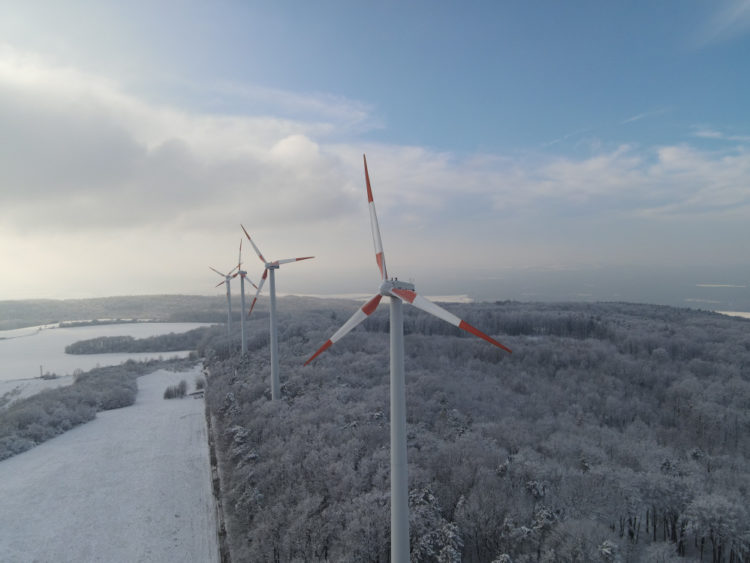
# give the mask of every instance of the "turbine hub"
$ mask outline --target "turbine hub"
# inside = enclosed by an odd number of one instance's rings
[[[396,278],[391,278],[393,279],[385,280],[381,283],[379,293],[384,296],[389,296],[391,295],[390,291],[394,289],[402,290],[415,291],[415,285],[411,283],[401,281]]]

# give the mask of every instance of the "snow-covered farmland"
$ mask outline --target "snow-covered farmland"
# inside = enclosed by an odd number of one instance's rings
[[[219,561],[203,399],[163,400],[164,388],[185,379],[191,387],[200,369],[196,367],[193,371],[177,373],[160,370],[138,379],[139,391],[135,406],[98,413],[96,419],[22,454],[0,462],[0,562],[47,561],[97,561],[206,562]]]
[[[141,338],[171,333],[181,333],[205,325],[204,323],[127,323],[123,324],[99,325],[60,328],[34,327],[9,331],[0,331],[0,380],[15,380],[39,377],[40,371],[63,375],[72,374],[77,368],[86,371],[98,366],[116,365],[131,359],[139,361],[160,357],[187,356],[189,351],[157,353],[71,355],[65,353],[65,347],[77,341],[104,336],[120,336],[125,335]]]
[[[74,376],[69,375],[51,379],[34,378],[13,380],[0,380],[0,409],[8,406],[13,402],[30,396],[39,393],[44,390],[72,384],[74,380]]]

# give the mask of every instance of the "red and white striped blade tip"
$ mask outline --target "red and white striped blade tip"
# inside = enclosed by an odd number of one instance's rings
[[[251,306],[247,314],[248,316],[251,314],[255,304],[257,300],[257,296],[256,298],[254,298],[251,304]]]
[[[285,259],[275,261],[271,264],[275,265],[279,265],[289,263],[291,263],[303,260],[312,259],[315,257],[313,256],[307,256],[309,257],[304,257]]]
[[[402,289],[392,289],[390,293],[420,309],[433,315],[500,348],[512,354],[510,349],[491,337],[450,312],[425,298],[410,290]]]
[[[262,254],[258,248],[253,241],[246,229],[245,229],[243,225],[241,225],[241,227],[254,249],[256,253],[262,262],[266,262]]]
[[[381,237],[371,186],[367,165],[366,156],[363,155],[366,180],[366,184],[371,227],[372,234],[376,257],[376,261],[381,275],[381,280],[387,280],[387,271]]]
[[[382,294],[378,294],[371,299],[355,312],[331,337],[321,348],[306,361],[304,365],[308,365],[311,362],[319,355],[361,323],[376,310],[382,298]]]
[[[372,202],[373,200],[369,175],[366,158],[366,154],[363,154],[364,167],[366,179],[366,183],[368,199],[368,202]]]
[[[250,315],[261,291],[268,274],[268,269],[265,269],[262,276],[255,295],[250,308],[248,312],[248,316]]]

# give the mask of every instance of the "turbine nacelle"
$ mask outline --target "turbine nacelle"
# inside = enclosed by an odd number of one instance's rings
[[[384,296],[393,297],[394,293],[394,290],[399,291],[415,292],[415,285],[411,283],[400,281],[396,278],[382,281],[379,290],[380,295]]]

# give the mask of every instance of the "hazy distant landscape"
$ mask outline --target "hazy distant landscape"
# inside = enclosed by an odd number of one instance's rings
[[[494,275],[486,278],[480,273],[474,278],[462,280],[450,280],[454,287],[460,283],[461,287],[478,301],[491,301],[508,299],[527,302],[621,302],[644,303],[708,310],[750,311],[750,265],[741,264],[731,267],[701,267],[698,263],[687,267],[672,267],[665,265],[650,267],[639,266],[627,267],[572,268],[513,270],[502,276]],[[441,276],[435,283],[437,292],[447,291],[450,277]]]

